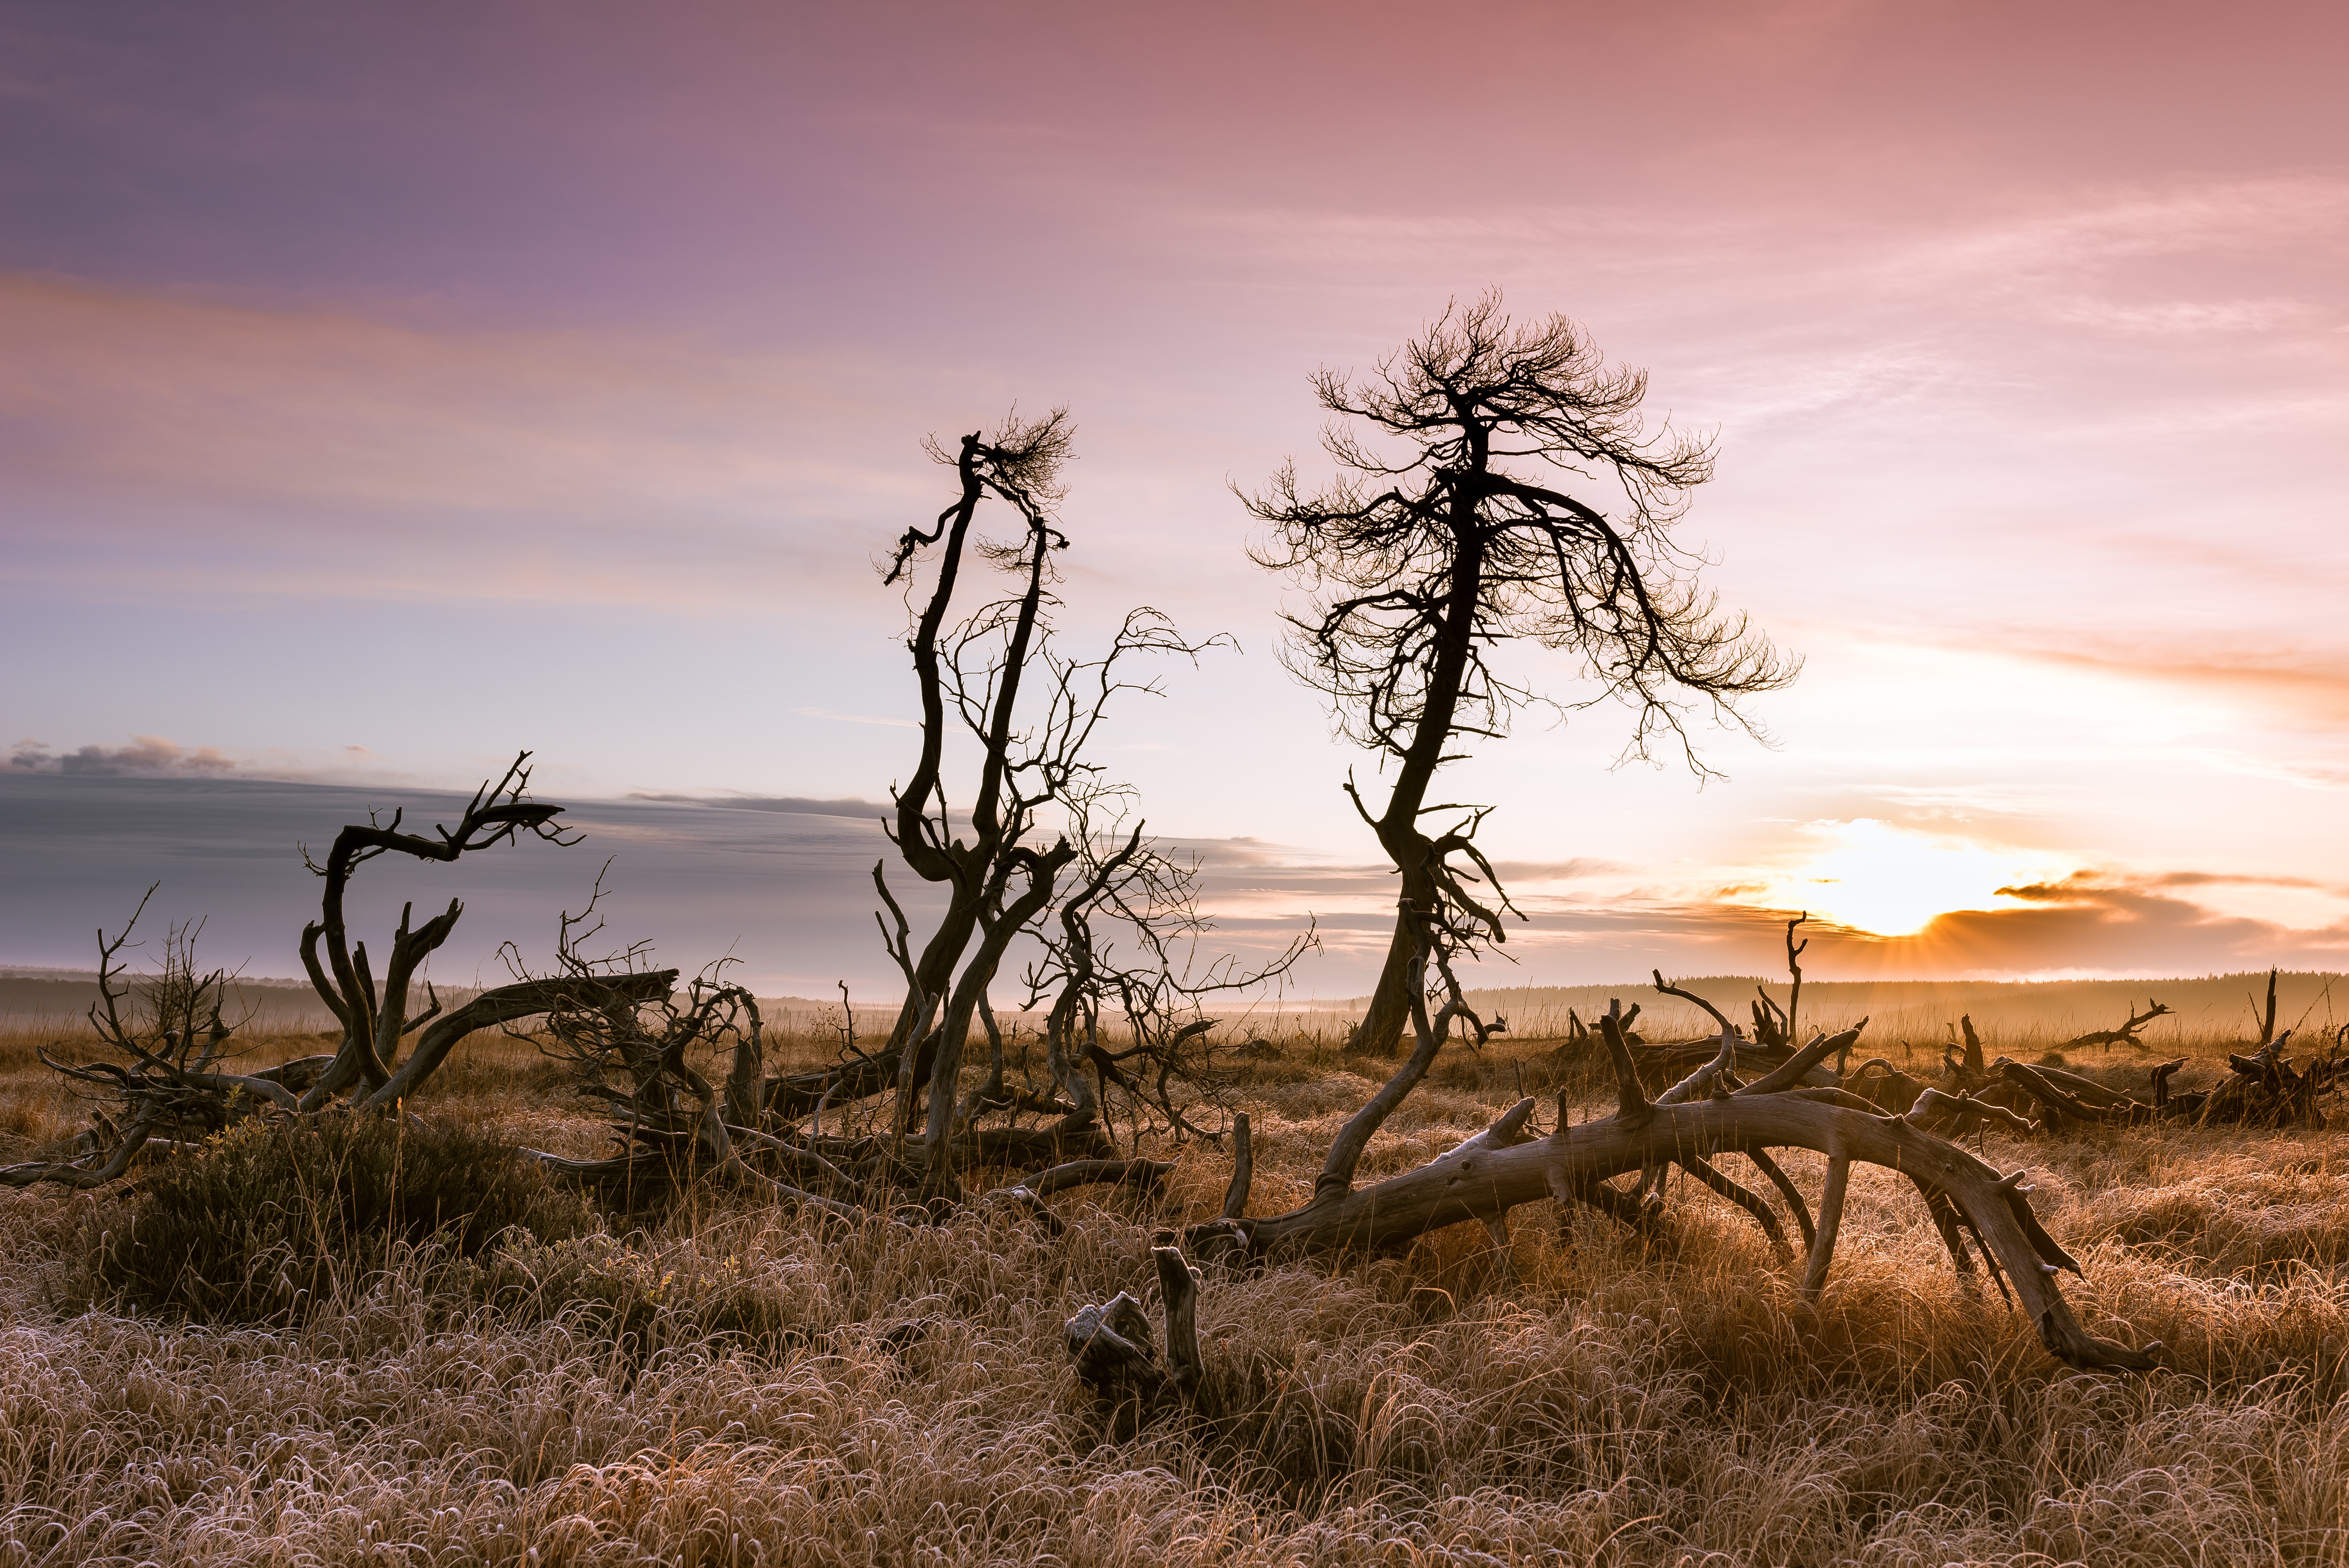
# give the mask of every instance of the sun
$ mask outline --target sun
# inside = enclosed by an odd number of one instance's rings
[[[1813,824],[1809,830],[1827,842],[1803,864],[1772,881],[1773,900],[1845,925],[1881,936],[1905,936],[1920,932],[1937,916],[1956,910],[2008,907],[2012,901],[1999,897],[1998,889],[2039,879],[2045,872],[2037,856],[1906,830],[1875,819]]]

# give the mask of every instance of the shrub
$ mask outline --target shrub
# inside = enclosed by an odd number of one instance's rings
[[[657,1239],[641,1231],[622,1238],[598,1233],[552,1243],[503,1243],[462,1278],[469,1296],[509,1326],[567,1318],[583,1334],[611,1342],[630,1366],[641,1366],[668,1346],[732,1347],[771,1353],[811,1338],[809,1328],[797,1318],[811,1305],[779,1289],[771,1271],[747,1267],[740,1254],[719,1252],[700,1240]]]
[[[497,1237],[519,1227],[543,1240],[574,1236],[591,1224],[589,1211],[491,1133],[471,1126],[336,1117],[312,1126],[254,1119],[206,1143],[199,1152],[160,1164],[141,1179],[125,1204],[108,1212],[89,1260],[101,1292],[129,1305],[212,1322],[281,1322],[302,1318],[326,1301],[351,1295],[402,1245],[435,1244],[459,1259],[479,1256]]]

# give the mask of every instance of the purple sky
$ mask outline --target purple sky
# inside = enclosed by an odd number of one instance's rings
[[[1316,457],[1309,370],[1366,366],[1455,297],[1500,284],[1516,311],[1575,315],[1612,356],[1651,369],[1656,411],[1719,432],[1722,469],[1684,524],[1723,592],[1810,661],[1802,683],[1758,707],[1778,746],[1710,738],[1724,783],[1609,765],[1622,729],[1604,710],[1486,748],[1451,788],[1500,806],[1485,834],[1537,913],[1514,983],[1766,965],[1780,905],[1916,940],[1826,942],[1825,975],[2341,966],[2349,946],[2349,655],[2343,493],[2349,469],[2349,128],[2337,81],[2349,28],[2339,7],[1808,4],[1620,7],[1187,6],[0,5],[0,727],[34,772],[77,750],[119,770],[254,776],[467,789],[523,744],[541,752],[544,791],[877,798],[911,760],[900,610],[869,569],[882,542],[943,502],[919,438],[1065,401],[1079,423],[1067,618],[1078,644],[1140,600],[1241,643],[1127,713],[1106,752],[1168,833],[1279,845],[1282,865],[1367,865],[1371,847],[1335,789],[1351,758],[1272,658],[1283,586],[1246,564],[1248,522],[1225,488]],[[1290,875],[1223,893],[1235,916],[1375,918],[1384,883]],[[1341,940],[1318,984],[1341,994],[1366,964]]]

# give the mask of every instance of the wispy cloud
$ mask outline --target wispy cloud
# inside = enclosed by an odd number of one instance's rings
[[[847,818],[862,820],[873,820],[893,817],[895,808],[885,803],[860,799],[821,799],[742,795],[700,795],[636,791],[627,794],[626,799],[657,803],[701,805],[733,810]]]
[[[879,717],[839,712],[822,707],[800,707],[787,710],[798,716],[846,723],[893,727],[919,728],[919,722],[912,719]]]
[[[910,454],[926,416],[880,387],[874,367],[801,356],[724,351],[672,337],[399,325],[351,313],[212,304],[20,276],[0,276],[0,398],[16,542],[5,573],[20,580],[148,582],[215,593],[688,606],[763,603],[781,586],[863,580],[895,506],[928,476]],[[776,529],[778,515],[849,522],[849,527]],[[824,596],[802,593],[802,613],[821,612]]]
[[[2233,697],[2257,701],[2281,711],[2334,724],[2349,717],[2349,648],[2308,647],[2268,653],[2249,648],[2187,658],[2149,645],[2129,649],[2108,631],[2097,630],[2081,639],[2087,646],[2023,645],[2011,650],[2031,659],[2130,678],[2197,688]]]

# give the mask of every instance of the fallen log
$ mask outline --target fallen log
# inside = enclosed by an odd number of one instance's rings
[[[1650,1174],[1677,1163],[1721,1192],[1758,1217],[1764,1201],[1725,1178],[1710,1162],[1724,1152],[1767,1160],[1775,1149],[1803,1148],[1826,1155],[1829,1169],[1800,1287],[1806,1300],[1816,1297],[1830,1273],[1852,1163],[1865,1161],[1901,1171],[1920,1187],[1956,1263],[1966,1267],[1968,1234],[2058,1358],[2083,1368],[2149,1369],[2159,1346],[2137,1348],[2088,1334],[2054,1284],[2057,1273],[2080,1267],[2033,1215],[2021,1170],[2006,1175],[1921,1125],[1946,1112],[1940,1104],[1905,1115],[1878,1114],[1838,1088],[1804,1088],[1804,1075],[1857,1039],[1857,1029],[1815,1040],[1753,1084],[1731,1088],[1741,1044],[1724,1019],[1714,1058],[1684,1086],[1651,1097],[1615,1018],[1599,1020],[1618,1082],[1615,1114],[1574,1125],[1562,1095],[1557,1129],[1543,1137],[1527,1130],[1534,1102],[1523,1099],[1486,1129],[1425,1165],[1362,1188],[1352,1180],[1362,1150],[1379,1126],[1425,1074],[1454,1018],[1468,1009],[1456,989],[1433,1024],[1422,1002],[1413,1011],[1418,1047],[1381,1092],[1340,1131],[1309,1202],[1283,1214],[1244,1219],[1245,1193],[1236,1192],[1223,1217],[1190,1227],[1185,1239],[1194,1256],[1243,1265],[1282,1259],[1392,1251],[1438,1229],[1476,1221],[1502,1245],[1511,1210],[1544,1199],[1591,1207],[1632,1223],[1652,1210]],[[1641,1172],[1636,1192],[1606,1185],[1613,1177]]]

